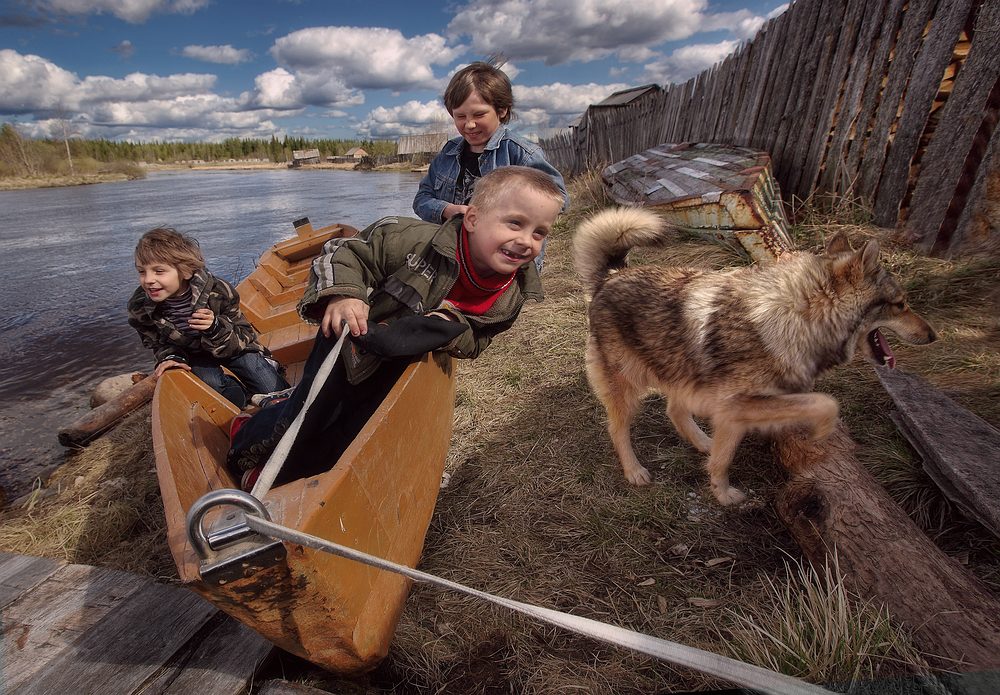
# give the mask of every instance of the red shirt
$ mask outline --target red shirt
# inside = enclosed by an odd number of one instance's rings
[[[468,246],[468,233],[463,223],[455,255],[459,265],[459,277],[446,299],[463,313],[473,315],[482,315],[488,310],[511,284],[516,276],[516,271],[508,276],[497,276],[485,281],[476,271],[469,257]]]

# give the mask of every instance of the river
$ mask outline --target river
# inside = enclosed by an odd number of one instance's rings
[[[126,372],[152,369],[152,358],[126,320],[126,302],[137,285],[132,254],[138,237],[152,227],[167,225],[196,237],[212,273],[235,282],[252,271],[256,259],[272,244],[293,234],[292,221],[306,215],[316,227],[336,222],[362,228],[384,215],[408,215],[421,174],[408,172],[382,172],[271,170],[264,171],[156,172],[141,181],[0,192],[0,430],[0,483],[9,499],[29,490],[34,478],[60,461],[64,453],[56,438],[57,430],[87,412],[90,392],[103,378]]]

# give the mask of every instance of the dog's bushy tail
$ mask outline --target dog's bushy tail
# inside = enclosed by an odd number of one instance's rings
[[[624,266],[628,251],[631,247],[656,245],[662,242],[665,225],[663,220],[655,214],[645,209],[620,207],[605,209],[588,218],[578,226],[574,239],[574,256],[575,266],[587,294],[592,297],[600,288],[607,278],[610,270]]]

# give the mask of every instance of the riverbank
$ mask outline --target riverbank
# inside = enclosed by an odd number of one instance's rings
[[[62,176],[53,175],[30,177],[0,177],[0,190],[19,190],[37,188],[59,187],[85,185],[101,183],[119,182],[129,180],[129,176],[123,173],[104,173],[88,175]]]

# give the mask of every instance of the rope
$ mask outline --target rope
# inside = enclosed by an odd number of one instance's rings
[[[247,514],[245,523],[254,531],[284,541],[323,551],[413,579],[470,595],[524,614],[546,623],[567,629],[614,645],[623,646],[674,664],[694,669],[727,681],[774,695],[829,695],[831,691],[796,678],[720,655],[594,620],[497,596],[353,549],[265,520],[259,516]]]
[[[307,411],[314,401],[323,387],[341,351],[342,346],[348,333],[345,322],[340,337],[321,365],[311,385],[305,402],[269,457],[250,493],[260,501],[271,488],[287,457],[294,443]]]

